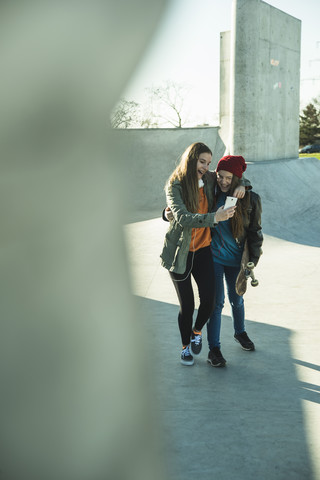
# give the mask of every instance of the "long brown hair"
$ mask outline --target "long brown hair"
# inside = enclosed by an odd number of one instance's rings
[[[235,239],[241,237],[244,233],[244,219],[248,220],[248,210],[250,203],[250,193],[246,191],[244,198],[240,199],[238,197],[237,206],[234,216],[230,219],[230,223],[232,234]],[[233,176],[229,191],[228,190],[228,195],[232,195],[235,190],[239,184],[240,178],[233,174]],[[216,202],[217,197],[221,191],[219,185],[217,185],[217,194],[215,200]]]
[[[189,212],[197,213],[199,206],[199,186],[197,172],[197,164],[199,157],[202,153],[208,153],[212,155],[212,152],[208,146],[201,142],[197,142],[190,145],[184,152],[181,157],[178,165],[169,178],[168,183],[170,184],[177,180],[181,183],[183,200]]]

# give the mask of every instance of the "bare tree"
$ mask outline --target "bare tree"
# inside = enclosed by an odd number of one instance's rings
[[[118,103],[113,110],[111,117],[111,124],[113,128],[157,128],[158,126],[157,120],[153,116],[150,112],[150,110],[147,106],[141,105],[137,102],[124,99],[121,99]]]
[[[183,106],[184,108],[184,101],[190,89],[187,85],[173,82],[174,81],[167,80],[164,84],[146,89],[149,95],[150,102],[149,103],[151,108],[150,117],[157,119],[163,122],[168,123],[176,128],[181,128],[187,119],[183,119],[184,113]]]
[[[113,128],[133,128],[139,123],[140,113],[140,106],[137,102],[129,101],[125,99],[121,99],[115,107],[111,115],[111,124]]]
[[[145,89],[148,97],[147,103],[143,105],[131,100],[121,99],[115,107],[111,116],[111,123],[113,128],[155,128],[167,125],[171,125],[176,128],[181,128],[186,121],[184,109],[184,103],[186,96],[189,92],[190,88],[185,85],[168,80],[159,86],[155,86]]]

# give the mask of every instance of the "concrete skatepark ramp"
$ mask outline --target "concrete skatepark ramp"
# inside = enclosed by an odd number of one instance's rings
[[[158,417],[161,421],[167,479],[179,480],[189,475],[204,480],[280,479],[303,480],[320,478],[319,403],[319,335],[318,272],[320,267],[319,248],[282,239],[294,234],[295,211],[286,205],[283,218],[290,226],[284,231],[276,220],[282,221],[265,182],[266,172],[255,164],[248,172],[256,189],[264,195],[266,228],[278,226],[279,237],[266,235],[264,254],[258,267],[259,289],[249,291],[246,302],[249,331],[258,349],[250,358],[233,341],[228,308],[224,316],[223,347],[229,365],[222,373],[207,365],[205,351],[191,370],[180,368],[176,294],[165,270],[160,267],[159,256],[166,226],[159,216],[163,191],[158,168],[166,159],[165,140],[150,144],[151,156],[142,144],[140,164],[136,163],[137,141],[132,145],[132,155],[123,156],[111,134],[105,135],[105,122],[158,25],[166,0],[127,2],[125,17],[120,2],[79,2],[74,12],[68,2],[36,2],[22,10],[3,2],[2,20],[3,71],[2,188],[1,314],[2,444],[1,477],[18,480],[101,479],[159,480],[164,478],[154,449],[153,420]],[[127,259],[122,236],[123,220],[132,198],[122,198],[133,184],[137,196],[147,203],[146,186],[153,187],[144,165],[150,165],[161,189],[157,205],[150,200],[148,207],[153,209],[153,220],[127,225],[133,286],[141,310],[136,311],[128,280]],[[267,87],[273,88],[273,98],[286,101],[293,96],[281,93],[295,86],[278,77],[289,58],[283,50],[266,64],[271,74]],[[271,16],[259,15],[264,34],[293,35],[294,30],[275,21],[265,22]],[[298,122],[291,109],[286,109],[280,119],[289,141],[280,143],[269,137],[277,147],[295,141],[289,121]],[[151,400],[145,369],[152,369],[157,396]],[[121,175],[130,165],[141,178],[141,189],[130,174]],[[274,184],[278,166],[268,163],[270,187]],[[289,178],[277,179],[276,190],[288,187]],[[261,26],[254,20],[243,18],[243,28]],[[252,106],[266,122],[266,112],[243,100],[243,106]],[[303,209],[297,216],[302,230],[305,226]],[[263,152],[251,127],[248,135]],[[292,67],[288,70],[298,83],[298,72]],[[289,66],[299,64],[297,50]],[[245,0],[246,9],[261,1]],[[255,82],[251,61],[247,70]],[[289,154],[263,158],[292,158]],[[282,112],[274,102],[272,113]],[[209,145],[220,147],[212,136]],[[187,145],[176,143],[179,153]],[[244,122],[243,108],[237,118]]]
[[[159,435],[164,445],[162,454],[168,480],[182,480],[188,474],[206,480],[218,477],[222,480],[279,480],[285,478],[292,480],[316,480],[320,478],[320,450],[319,345],[320,341],[318,323],[320,312],[318,297],[318,274],[320,267],[320,234],[318,185],[320,180],[320,162],[314,158],[249,163],[246,173],[255,191],[261,195],[263,211],[262,222],[264,237],[263,254],[256,269],[256,275],[260,283],[258,288],[249,287],[245,297],[246,307],[246,328],[256,345],[256,352],[245,352],[234,342],[230,306],[226,300],[222,324],[222,351],[227,360],[226,369],[215,369],[206,362],[207,351],[205,337],[203,351],[193,367],[185,367],[179,363],[180,341],[177,323],[178,305],[176,294],[166,270],[160,266],[159,257],[167,225],[162,221],[158,209],[154,211],[153,219],[129,224],[125,227],[129,252],[133,287],[144,322],[149,355],[146,359],[153,373],[156,395],[154,410],[160,424]],[[191,462],[186,458],[191,455],[196,458]]]
[[[320,247],[320,223],[319,219],[320,203],[319,187],[320,183],[320,161],[315,158],[305,157],[291,160],[259,162],[249,164],[246,173],[252,184],[254,189],[262,197],[263,213],[263,230],[267,234],[293,242]]]
[[[256,344],[256,352],[245,352],[234,342],[230,307],[226,300],[222,322],[222,350],[228,364],[225,369],[215,369],[207,363],[206,335],[204,330],[204,347],[193,368],[180,365],[180,338],[177,325],[178,305],[175,291],[167,271],[160,266],[159,257],[167,225],[161,220],[159,210],[154,212],[153,219],[130,224],[125,227],[130,259],[133,288],[144,323],[145,343],[149,347],[146,362],[152,371],[156,396],[154,407],[155,416],[161,425],[159,436],[163,443],[162,459],[167,472],[167,480],[182,480],[186,474],[205,480],[216,478],[223,480],[278,480],[286,478],[293,480],[316,480],[320,478],[320,451],[319,344],[320,340],[318,322],[320,316],[318,280],[320,261],[317,187],[320,175],[320,163],[315,159],[297,159],[291,161],[251,164],[246,172],[256,191],[262,196],[264,241],[263,254],[255,272],[260,284],[258,288],[249,287],[245,297],[247,331]]]
[[[222,325],[222,351],[228,363],[225,369],[213,369],[206,361],[208,349],[204,348],[192,368],[180,364],[180,337],[177,324],[178,304],[175,291],[167,271],[160,266],[159,256],[167,226],[159,216],[164,203],[162,171],[168,176],[175,158],[167,155],[163,148],[167,136],[162,132],[162,141],[148,148],[147,140],[143,145],[141,159],[152,159],[145,168],[136,169],[145,175],[140,181],[136,196],[140,199],[142,190],[150,213],[142,221],[125,225],[133,287],[144,323],[144,341],[148,348],[146,360],[153,373],[155,394],[154,411],[162,427],[158,429],[164,445],[162,453],[168,480],[181,480],[189,476],[205,480],[217,478],[221,480],[318,480],[320,476],[319,344],[320,340],[318,322],[320,316],[318,280],[320,265],[320,237],[319,206],[320,162],[314,158],[298,158],[300,34],[301,22],[259,0],[233,0],[233,31],[222,36],[220,111],[220,136],[229,154],[241,154],[249,162],[246,175],[262,199],[262,224],[264,235],[263,253],[255,272],[260,283],[258,289],[249,287],[245,297],[246,313],[246,328],[256,345],[256,352],[244,352],[234,341],[230,307],[226,301]],[[177,141],[181,152],[188,146]],[[144,213],[143,205],[137,204],[140,215]],[[206,143],[215,148],[214,137]],[[154,179],[162,186],[156,191]],[[152,185],[153,191],[147,191],[146,184]]]
[[[229,153],[243,155],[249,162],[246,175],[262,199],[262,224],[264,235],[263,254],[256,269],[256,275],[260,283],[258,289],[249,287],[245,297],[246,313],[246,327],[256,346],[256,352],[244,352],[234,341],[230,307],[226,301],[222,325],[222,351],[228,363],[226,369],[214,369],[206,362],[207,352],[206,346],[192,368],[180,365],[180,337],[177,324],[178,304],[175,291],[167,271],[160,266],[159,256],[167,226],[160,217],[164,201],[162,180],[171,172],[175,157],[171,148],[168,156],[164,148],[168,135],[162,132],[158,143],[150,145],[145,141],[133,169],[145,175],[134,184],[138,201],[144,191],[143,206],[132,196],[133,208],[142,215],[148,206],[149,212],[142,221],[125,225],[133,287],[144,323],[144,342],[148,347],[146,361],[153,373],[155,394],[154,410],[160,424],[159,435],[163,442],[162,456],[169,480],[181,480],[188,476],[206,480],[217,478],[221,480],[319,480],[320,474],[319,345],[320,341],[318,323],[320,316],[318,284],[320,235],[319,206],[320,162],[314,158],[298,158],[300,34],[301,22],[259,0],[233,0],[233,32],[222,35],[220,137]],[[177,135],[176,147],[182,152],[187,145],[180,143]],[[213,135],[206,143],[213,148],[216,144]],[[151,159],[140,169],[141,159]],[[134,211],[131,221],[138,216]]]

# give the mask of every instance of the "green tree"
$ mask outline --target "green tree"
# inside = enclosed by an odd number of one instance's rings
[[[309,103],[302,111],[302,115],[300,115],[300,129],[299,140],[300,146],[303,146],[319,142],[320,138],[320,112],[313,103]],[[315,100],[315,103],[318,104],[318,101]]]

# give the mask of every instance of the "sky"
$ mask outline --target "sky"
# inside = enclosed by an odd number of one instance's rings
[[[186,123],[184,126],[193,126],[201,124],[219,125],[219,73],[220,51],[220,32],[231,30],[232,12],[232,0],[169,0],[168,6],[161,20],[152,40],[123,93],[122,97],[128,100],[133,100],[141,104],[146,103],[146,89],[155,86],[159,86],[168,80],[188,86],[189,92],[184,102]],[[271,0],[267,3],[297,18],[302,21],[301,45],[301,67],[300,108],[304,108],[313,98],[320,95],[320,31],[319,27],[320,9],[320,0]]]

